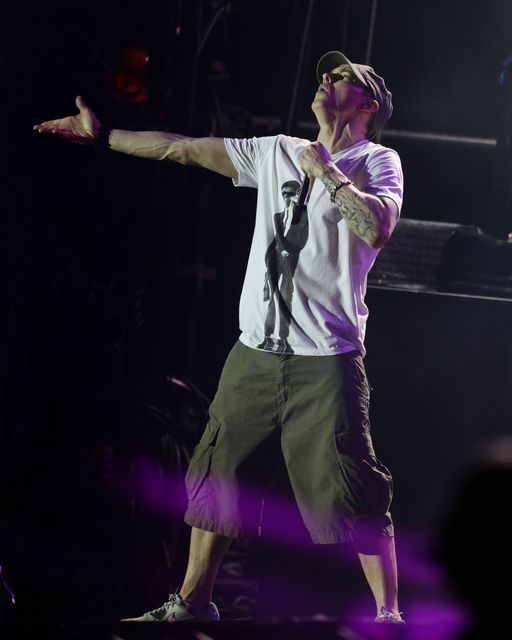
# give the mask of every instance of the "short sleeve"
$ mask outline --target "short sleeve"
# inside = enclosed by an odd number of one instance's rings
[[[396,203],[400,212],[403,199],[403,174],[400,159],[397,153],[392,149],[381,147],[369,156],[367,164],[368,178],[368,183],[364,186],[364,191],[373,195],[381,197],[382,196],[388,197]]]
[[[228,154],[238,174],[233,180],[234,186],[241,186],[257,188],[259,183],[259,177],[260,167],[264,157],[271,145],[275,142],[275,137],[264,137],[258,138],[254,137],[245,139],[224,138],[224,143]]]

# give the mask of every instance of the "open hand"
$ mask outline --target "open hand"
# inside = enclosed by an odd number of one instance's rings
[[[95,139],[101,125],[93,111],[86,105],[81,96],[77,96],[75,103],[79,110],[78,114],[55,120],[51,120],[38,124],[34,125],[33,129],[41,133],[50,133],[69,141],[81,144],[91,144]]]

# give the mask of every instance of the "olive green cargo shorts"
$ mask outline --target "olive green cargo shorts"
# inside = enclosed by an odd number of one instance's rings
[[[252,349],[238,342],[228,356],[220,380],[218,390],[210,408],[210,419],[203,435],[193,454],[186,478],[189,503],[184,520],[191,526],[230,537],[255,536],[261,531],[262,499],[284,462],[303,521],[315,543],[363,542],[372,538],[393,535],[393,526],[389,510],[392,494],[392,479],[390,473],[375,457],[370,434],[369,410],[369,388],[362,358],[357,352],[330,356],[302,356],[272,353]]]

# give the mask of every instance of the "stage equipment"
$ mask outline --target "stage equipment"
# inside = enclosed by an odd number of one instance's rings
[[[497,239],[484,235],[479,228],[468,228],[462,227],[454,232],[442,247],[440,263],[437,270],[438,290],[486,296],[494,296],[512,299],[512,242]]]
[[[506,213],[508,216],[508,225],[509,237],[512,236],[512,71],[512,53],[504,59],[501,66],[501,71],[498,80],[498,86],[504,98],[503,102],[505,106],[501,116],[502,121],[498,129],[499,133],[498,138],[498,148],[501,153],[503,164],[503,173],[502,178]]]
[[[466,225],[409,219],[400,219],[393,234],[378,256],[368,279],[370,285],[428,291],[437,291],[506,298],[512,298],[512,242],[503,241],[484,234],[480,228]]]
[[[430,290],[435,291],[437,287],[437,268],[440,261],[442,248],[448,239],[461,225],[450,223],[426,221],[402,218],[398,222],[391,237],[381,251],[369,275],[368,280],[369,284],[419,290]]]

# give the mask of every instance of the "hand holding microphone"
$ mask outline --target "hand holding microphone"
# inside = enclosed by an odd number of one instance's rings
[[[332,158],[323,144],[319,142],[314,142],[304,150],[300,159],[300,165],[305,175],[298,203],[294,206],[292,224],[296,224],[300,219],[301,214],[305,211],[310,194],[316,177],[320,178],[332,162]]]

